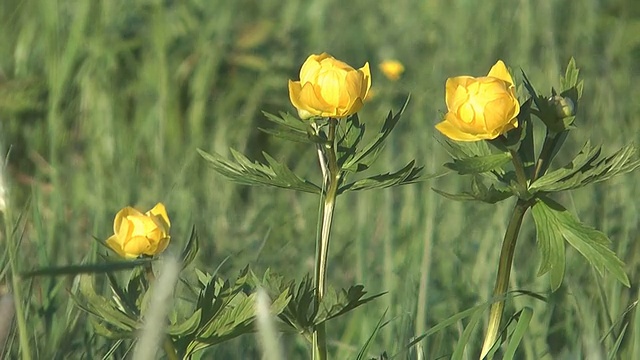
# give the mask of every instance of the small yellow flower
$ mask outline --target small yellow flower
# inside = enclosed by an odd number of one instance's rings
[[[380,69],[386,77],[390,80],[394,81],[398,80],[403,73],[404,73],[405,69],[402,63],[396,60],[384,60],[379,66]]]
[[[170,222],[165,207],[162,203],[158,203],[150,210],[144,214],[137,210],[131,207],[124,208],[117,213],[114,220],[114,234],[106,240],[106,244],[117,253],[121,256],[130,259],[145,255],[153,256],[163,252],[169,244],[170,238],[169,232],[170,226]]]
[[[292,104],[297,108],[300,118],[305,119],[315,116],[323,117],[340,118],[348,117],[360,110],[371,86],[371,76],[368,62],[358,70],[345,63],[334,58],[326,53],[309,56],[302,66],[300,73],[300,81],[289,80],[289,94]]]
[[[518,127],[517,116],[520,110],[520,106],[515,94],[515,85],[504,63],[500,59],[491,69],[487,76],[475,78],[468,76],[460,76],[447,79],[446,84],[446,102],[448,109],[445,120],[436,125],[437,129],[446,136],[454,140],[463,141],[475,141],[485,139],[493,139],[510,130]]]

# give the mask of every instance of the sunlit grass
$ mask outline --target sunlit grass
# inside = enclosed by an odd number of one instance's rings
[[[546,93],[571,56],[575,57],[585,81],[584,107],[578,110],[577,134],[556,161],[559,166],[572,157],[586,137],[610,150],[639,138],[640,87],[632,81],[640,76],[640,16],[632,0],[602,2],[524,1],[404,1],[387,2],[319,0],[311,1],[95,1],[5,0],[0,3],[0,126],[4,153],[9,151],[6,180],[10,185],[12,220],[0,242],[0,249],[8,249],[11,240],[20,251],[0,257],[0,289],[11,284],[10,255],[20,270],[94,260],[104,251],[91,237],[108,238],[114,214],[127,204],[147,208],[160,201],[166,204],[172,220],[172,252],[180,251],[194,223],[202,239],[198,266],[213,271],[229,256],[220,272],[232,277],[249,262],[256,269],[270,268],[296,278],[312,272],[317,197],[292,192],[236,186],[207,168],[196,152],[197,148],[226,154],[230,146],[260,160],[263,149],[310,178],[320,179],[313,149],[271,138],[256,129],[268,125],[261,112],[295,111],[289,103],[286,85],[308,54],[326,51],[352,64],[372,63],[373,88],[379,93],[361,110],[361,120],[380,124],[390,107],[397,111],[410,93],[410,104],[384,152],[379,167],[416,158],[432,173],[448,158],[434,138],[433,126],[444,115],[444,80],[451,75],[484,73],[499,57],[512,67],[516,82],[521,85],[520,68]],[[463,186],[454,176],[392,190],[346,195],[337,203],[329,280],[338,286],[361,282],[372,293],[387,291],[385,296],[330,324],[330,350],[336,359],[354,358],[385,312],[390,322],[380,329],[370,349],[372,356],[398,353],[417,334],[491,297],[501,240],[512,203],[495,206],[451,202],[432,192],[431,187],[453,191]],[[557,293],[548,294],[548,279],[537,277],[534,228],[524,226],[517,248],[510,288],[534,291],[549,297],[548,304],[520,295],[507,304],[507,315],[528,306],[535,312],[516,359],[584,358],[586,354],[625,359],[640,358],[640,315],[626,309],[638,300],[639,258],[637,217],[639,192],[634,174],[574,192],[561,200],[582,219],[611,236],[614,251],[626,262],[632,289],[594,274],[583,258],[569,249],[565,283]],[[20,293],[30,332],[28,347],[34,358],[101,358],[114,343],[95,335],[67,294],[75,286],[72,278],[56,277],[23,281]],[[467,318],[421,342],[426,359],[451,356],[467,323]],[[255,337],[247,336],[211,349],[203,358],[258,358],[260,349]],[[377,69],[377,63],[388,58],[400,59],[407,69],[397,82],[388,81]],[[279,339],[282,352],[293,358],[306,358],[306,344],[290,334]],[[15,332],[4,349],[9,358],[18,357],[20,342]],[[480,331],[473,335],[467,358],[473,358],[482,341]],[[128,343],[113,352],[117,358],[131,351]],[[617,337],[624,335],[619,348],[614,351]],[[398,356],[416,358],[414,351]]]

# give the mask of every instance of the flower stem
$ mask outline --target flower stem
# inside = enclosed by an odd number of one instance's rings
[[[323,195],[322,219],[321,224],[320,236],[316,243],[316,258],[314,282],[316,294],[316,300],[319,305],[325,294],[326,288],[326,278],[330,237],[330,232],[332,227],[333,217],[340,176],[340,170],[337,163],[337,159],[335,147],[335,136],[337,124],[337,119],[329,119],[329,124],[326,145],[318,153],[321,166],[323,171],[325,188],[326,190]],[[315,327],[312,339],[313,355],[313,360],[323,360],[327,359],[327,344],[325,324],[323,323]]]
[[[496,341],[505,305],[505,300],[504,296],[507,291],[516,242],[524,216],[527,210],[531,205],[529,201],[519,199],[515,206],[504,237],[499,262],[497,277],[493,293],[494,299],[498,297],[498,300],[492,304],[490,311],[489,321],[480,357],[481,360],[485,357]]]

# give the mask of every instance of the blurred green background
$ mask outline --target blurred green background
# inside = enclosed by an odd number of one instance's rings
[[[549,93],[573,55],[586,84],[575,130],[556,163],[557,167],[572,158],[586,139],[603,144],[607,153],[638,139],[640,99],[640,7],[635,0],[541,1],[399,0],[395,1],[283,0],[3,0],[0,4],[0,132],[12,209],[26,218],[20,251],[22,269],[97,260],[95,252],[106,253],[91,237],[105,239],[111,234],[113,215],[127,204],[146,210],[159,201],[165,202],[173,224],[170,251],[180,251],[194,223],[200,234],[202,250],[196,265],[211,272],[229,257],[220,272],[232,277],[248,263],[259,273],[268,267],[294,279],[312,272],[318,198],[278,189],[236,186],[210,170],[195,149],[227,154],[230,146],[260,161],[262,150],[287,163],[300,174],[319,183],[320,176],[314,149],[265,135],[256,128],[270,126],[261,112],[294,111],[288,100],[287,79],[297,79],[300,66],[310,53],[327,52],[357,68],[370,61],[376,95],[360,112],[361,120],[379,125],[390,109],[399,110],[409,93],[412,100],[374,170],[393,171],[413,158],[434,173],[449,159],[435,138],[433,125],[444,115],[444,81],[452,75],[484,75],[499,58],[510,66],[519,86],[522,68],[540,92]],[[375,338],[370,356],[398,354],[410,339],[460,311],[491,298],[500,246],[513,200],[495,206],[446,200],[431,191],[432,187],[452,192],[468,188],[469,179],[453,175],[392,190],[351,193],[338,199],[330,259],[329,282],[339,287],[361,282],[372,293],[387,291],[387,295],[329,324],[330,350],[336,359],[353,358],[386,309],[389,322]],[[609,234],[615,251],[626,262],[632,288],[624,288],[611,277],[599,277],[576,251],[569,249],[565,283],[557,293],[549,294],[547,277],[538,278],[532,219],[527,215],[516,252],[511,287],[550,295],[548,304],[521,296],[508,303],[507,316],[526,305],[534,308],[534,318],[518,354],[523,359],[639,358],[640,354],[640,316],[624,311],[637,300],[640,268],[637,173],[563,196],[557,199],[586,222]],[[100,358],[111,343],[93,334],[84,318],[68,323],[77,311],[68,301],[72,278],[38,278],[26,290],[33,349],[42,358]],[[426,359],[449,358],[466,324],[463,320],[420,343]],[[246,336],[209,350],[203,358],[240,359],[259,357],[254,336]],[[399,59],[407,69],[397,83],[385,79],[376,66],[385,59]],[[306,358],[307,346],[292,334],[281,339],[291,359]],[[483,331],[476,331],[466,358],[476,357]],[[396,358],[418,358],[415,349]],[[13,341],[9,354],[16,354],[17,341]]]

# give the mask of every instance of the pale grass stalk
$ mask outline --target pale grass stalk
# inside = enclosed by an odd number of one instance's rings
[[[133,359],[138,360],[150,360],[158,358],[157,354],[161,344],[163,346],[168,358],[172,360],[178,358],[170,338],[166,337],[164,332],[167,323],[166,319],[172,303],[172,297],[181,267],[179,262],[173,257],[167,257],[164,261],[159,277],[152,285],[151,291],[153,291],[150,302],[149,307],[144,315],[145,323],[134,351]]]
[[[8,336],[10,332],[14,317],[15,313],[14,300],[11,294],[7,293],[0,297],[0,355],[4,354],[4,348],[7,343]]]
[[[285,358],[282,354],[277,337],[278,332],[277,332],[273,315],[271,314],[270,307],[271,303],[269,297],[263,288],[257,290],[256,301],[257,335],[259,339],[259,343],[262,349],[263,354],[262,359],[267,360],[280,360]]]
[[[9,266],[11,273],[11,291],[13,294],[13,311],[15,315],[18,334],[18,339],[20,347],[20,353],[23,360],[31,360],[29,334],[23,304],[22,287],[21,278],[19,275],[20,270],[18,267],[18,254],[19,252],[17,235],[13,228],[17,229],[9,202],[9,197],[7,188],[5,184],[4,176],[6,161],[0,169],[0,201],[4,224],[4,241],[6,242],[8,250]]]

